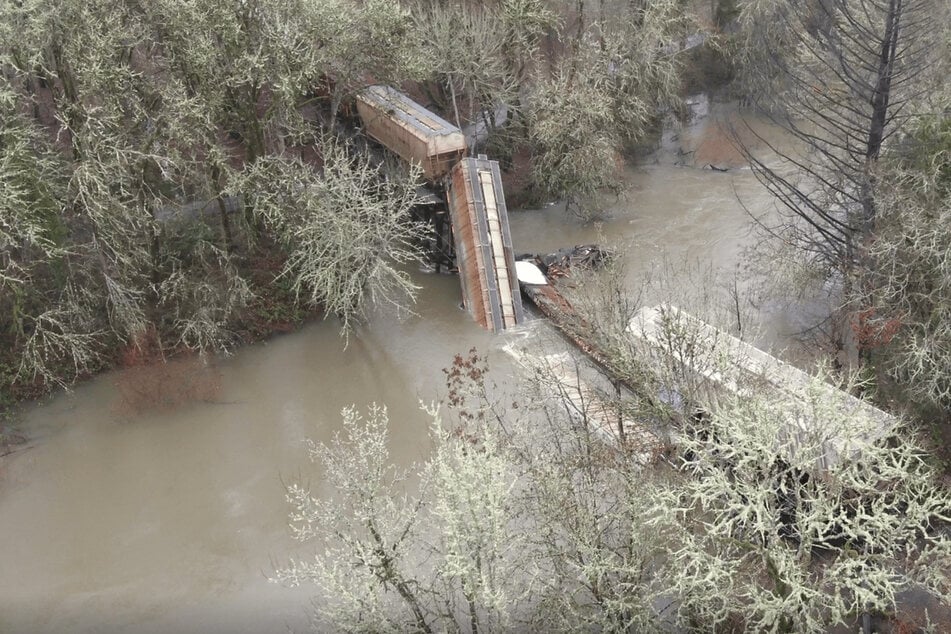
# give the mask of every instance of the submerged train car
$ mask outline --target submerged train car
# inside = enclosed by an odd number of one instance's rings
[[[777,455],[789,459],[802,450],[814,461],[814,468],[820,472],[833,468],[839,463],[860,457],[863,447],[888,437],[897,425],[895,418],[847,392],[830,385],[671,305],[661,305],[640,309],[631,320],[627,331],[660,366],[666,366],[673,370],[668,377],[673,383],[664,387],[670,394],[676,393],[708,412],[716,412],[725,398],[726,403],[753,398],[763,398],[770,416],[781,423],[776,441]]]
[[[376,85],[369,87],[358,94],[356,101],[357,109],[364,126],[366,134],[408,162],[417,163],[422,167],[424,178],[433,183],[445,176],[464,155],[466,150],[465,136],[459,128],[423,107],[401,92],[389,86]]]
[[[448,191],[449,207],[454,229],[455,249],[465,306],[481,326],[493,331],[508,329],[523,320],[523,310],[516,272],[508,219],[498,162],[488,160],[484,154],[477,158],[462,159],[452,170]]]

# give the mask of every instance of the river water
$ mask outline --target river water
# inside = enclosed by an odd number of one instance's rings
[[[501,348],[507,337],[485,333],[459,307],[459,283],[454,277],[419,274],[420,294],[413,317],[378,314],[352,336],[346,349],[333,322],[312,323],[298,332],[242,349],[217,363],[222,387],[212,402],[190,403],[169,412],[121,413],[116,373],[105,375],[25,412],[21,429],[30,439],[26,448],[0,460],[0,632],[280,632],[307,628],[308,589],[290,590],[266,582],[275,566],[308,550],[289,539],[282,482],[302,477],[319,487],[319,474],[307,461],[301,439],[328,440],[339,425],[341,407],[381,402],[389,406],[394,460],[403,464],[427,456],[427,421],[416,404],[445,394],[441,369],[449,365],[454,354],[475,347],[488,354],[496,382],[512,382],[513,372]],[[584,224],[557,207],[510,213],[513,241],[518,252],[543,252],[604,239],[624,244],[629,274],[636,277],[664,258],[696,257],[731,271],[751,239],[750,222],[735,194],[754,207],[766,200],[749,171],[702,169],[708,161],[722,167],[740,167],[717,137],[717,106],[712,115],[677,133],[666,133],[662,147],[641,165],[626,172],[627,191],[598,225]]]

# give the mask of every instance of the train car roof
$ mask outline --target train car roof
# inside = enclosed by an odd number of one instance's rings
[[[359,98],[385,112],[391,117],[401,122],[427,136],[461,134],[460,128],[435,114],[414,101],[405,94],[389,86],[383,85],[374,85],[365,89],[359,94]]]

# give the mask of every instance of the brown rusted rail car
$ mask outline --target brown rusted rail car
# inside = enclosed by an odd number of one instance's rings
[[[523,310],[516,273],[507,213],[498,162],[488,160],[484,154],[479,157],[463,159],[453,168],[448,189],[449,206],[454,230],[455,249],[465,305],[478,323],[489,330],[497,331],[512,327],[523,320]]]
[[[446,175],[464,155],[466,150],[465,136],[459,128],[423,107],[401,92],[389,86],[375,85],[367,88],[357,95],[356,104],[366,134],[408,162],[421,165],[425,180],[436,182]]]

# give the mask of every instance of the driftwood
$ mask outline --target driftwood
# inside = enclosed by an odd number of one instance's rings
[[[565,248],[549,254],[519,254],[515,260],[528,261],[536,265],[548,279],[556,279],[568,276],[572,269],[590,269],[599,267],[605,262],[610,253],[596,245],[591,244]]]

